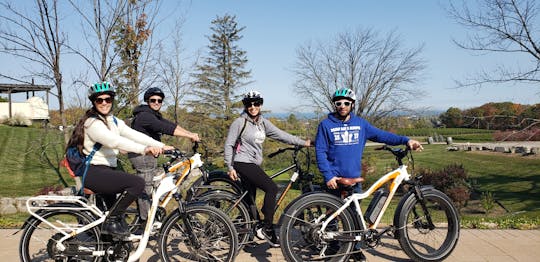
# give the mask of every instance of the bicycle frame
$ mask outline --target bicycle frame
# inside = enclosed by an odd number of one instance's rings
[[[354,204],[355,208],[363,229],[376,229],[387,208],[402,182],[410,180],[410,176],[407,170],[407,165],[401,165],[396,169],[387,173],[376,181],[366,192],[360,193],[354,193],[345,199],[343,205],[338,210],[331,214],[329,218],[321,217],[320,223],[324,218],[325,220],[322,225],[321,230],[323,232],[333,219],[346,210],[352,204]],[[387,183],[390,183],[389,194],[383,206],[374,223],[368,226],[364,218],[359,201],[368,197]],[[355,241],[362,241],[361,236],[356,236]],[[332,236],[327,235],[325,238],[331,239]],[[320,257],[324,257],[324,252],[322,252]]]
[[[298,153],[302,147],[298,146],[294,146],[296,147],[291,147],[280,149],[277,151],[268,155],[269,159],[275,156],[288,150],[294,150],[293,157],[293,164],[285,168],[280,170],[273,174],[269,176],[272,180],[281,175],[294,169],[294,171],[288,182],[286,187],[278,193],[280,196],[276,202],[275,212],[279,208],[285,197],[292,186],[292,184],[296,182],[300,176],[300,172],[304,172],[300,168],[298,157]],[[242,199],[246,194],[247,190],[241,195]],[[307,169],[305,170],[309,169],[309,163]],[[309,152],[308,154],[308,160],[309,158]]]
[[[30,214],[53,228],[60,233],[64,235],[56,244],[57,249],[63,251],[67,249],[63,243],[65,240],[99,225],[105,221],[109,211],[103,212],[94,204],[88,204],[85,197],[81,196],[55,196],[43,195],[29,198],[26,203],[27,209]],[[200,154],[196,153],[193,157],[175,164],[162,174],[154,177],[154,181],[158,184],[157,188],[152,192],[152,203],[149,211],[148,218],[143,235],[131,235],[128,239],[130,242],[140,238],[140,242],[135,252],[129,255],[128,261],[136,261],[140,258],[147,246],[151,231],[154,224],[155,216],[159,206],[166,206],[173,196],[178,191],[178,187],[192,169],[201,167],[203,163],[200,158]],[[87,211],[94,215],[97,219],[91,223],[79,228],[75,228],[71,227],[67,224],[63,224],[67,229],[62,229],[55,226],[49,222],[40,215],[40,210],[57,210],[55,209],[83,211]],[[106,251],[92,252],[92,256],[104,256]],[[183,173],[178,178],[175,172],[184,167]],[[69,204],[72,206],[55,206],[54,203],[59,204]],[[164,195],[165,197],[161,200]]]

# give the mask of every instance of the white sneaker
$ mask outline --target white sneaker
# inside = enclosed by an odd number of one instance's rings
[[[259,240],[263,240],[265,239],[265,235],[263,233],[263,229],[264,231],[263,227],[259,227],[256,231],[255,237],[256,236]]]

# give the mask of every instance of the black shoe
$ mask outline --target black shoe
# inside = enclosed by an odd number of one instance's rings
[[[358,253],[354,253],[352,256],[352,258],[354,261],[361,262],[366,262],[367,260],[367,258],[365,256],[362,251],[358,250]]]
[[[276,235],[275,232],[274,228],[271,226],[270,227],[266,227],[259,229],[261,234],[262,234],[271,247],[275,248],[280,247],[280,245]]]
[[[130,232],[128,227],[126,227],[127,223],[124,221],[122,216],[111,216],[104,221],[102,230],[103,232],[104,233],[121,237],[125,237],[130,236]]]

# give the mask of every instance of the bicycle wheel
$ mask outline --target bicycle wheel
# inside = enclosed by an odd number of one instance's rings
[[[21,261],[25,262],[34,261],[97,261],[101,258],[92,256],[92,251],[103,251],[102,243],[99,238],[100,234],[99,228],[95,227],[66,240],[62,243],[66,246],[66,250],[62,251],[58,250],[56,246],[57,241],[65,235],[56,230],[52,226],[57,227],[69,233],[74,230],[90,223],[95,219],[87,213],[75,210],[49,210],[51,211],[38,212],[50,225],[32,216],[25,224],[19,246],[19,253]]]
[[[300,199],[292,206],[288,210],[284,215],[280,230],[280,242],[282,251],[285,257],[289,261],[310,261],[314,260],[329,261],[347,261],[349,254],[354,247],[354,242],[335,240],[323,240],[320,230],[322,223],[329,215],[333,213],[343,205],[343,201],[332,195],[324,193],[315,193],[306,196]],[[348,210],[346,210],[337,216],[325,229],[325,233],[330,233],[334,234],[335,238],[352,236],[351,231],[355,231],[354,221]]]
[[[184,214],[177,211],[170,215],[163,226],[159,238],[158,244],[162,261],[233,261],[236,254],[238,243],[237,234],[233,224],[227,216],[220,210],[214,207],[203,205],[188,205],[185,210]],[[190,235],[187,230],[187,226],[183,218],[181,218],[185,215],[194,235]]]
[[[186,194],[186,201],[190,201],[203,194],[209,191],[213,190],[217,190],[228,191],[237,194],[242,194],[243,191],[241,185],[237,182],[233,181],[228,177],[227,173],[219,171],[221,172],[211,172],[205,182],[204,177],[199,177],[193,184]]]
[[[414,194],[409,194],[407,198],[402,202],[402,206],[398,208],[397,219],[398,217],[397,237],[402,248],[407,255],[412,259],[416,261],[439,261],[449,256],[455,247],[459,237],[459,231],[460,227],[458,213],[448,196],[440,191],[430,188],[422,188],[427,213],[424,211],[420,202]],[[434,224],[432,225],[427,221],[428,214]]]
[[[220,209],[230,218],[238,234],[239,245],[238,250],[240,250],[249,240],[250,236],[252,233],[255,220],[251,218],[246,204],[236,195],[228,191],[208,191],[196,199],[205,202],[209,205]]]

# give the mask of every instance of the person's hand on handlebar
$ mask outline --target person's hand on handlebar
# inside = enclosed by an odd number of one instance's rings
[[[228,174],[230,178],[234,181],[238,180],[238,176],[237,175],[236,170],[232,169],[228,171]]]
[[[191,141],[194,142],[200,142],[201,140],[198,134],[199,133],[191,133],[190,136]]]
[[[407,146],[411,149],[417,151],[422,151],[423,149],[423,148],[419,141],[415,141],[417,140],[410,139],[407,143]]]
[[[308,138],[305,142],[304,146],[306,147],[310,147],[314,145],[314,141],[312,141],[309,139]]]
[[[157,157],[161,154],[162,154],[164,148],[152,146],[147,146],[144,151],[144,154],[147,155],[154,155],[152,156]]]

